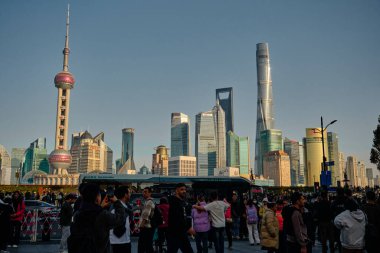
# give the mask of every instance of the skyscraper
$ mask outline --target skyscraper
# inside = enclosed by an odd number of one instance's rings
[[[250,155],[249,141],[249,137],[240,137],[231,131],[230,130],[227,134],[227,147],[228,145],[227,152],[227,167],[232,167],[239,168],[239,175],[249,177]]]
[[[67,173],[66,170],[70,167],[72,159],[70,154],[67,150],[68,126],[69,121],[70,99],[70,91],[74,86],[75,80],[73,75],[69,71],[68,65],[70,49],[69,48],[69,8],[68,6],[66,24],[66,29],[65,46],[63,52],[64,57],[63,62],[63,71],[57,74],[54,79],[54,83],[58,90],[57,109],[56,121],[55,150],[49,155],[49,162],[53,169],[55,169],[55,174],[63,174]]]
[[[285,138],[284,143],[284,151],[289,155],[290,161],[290,167],[291,185],[296,187],[299,183],[299,174],[300,158],[299,145],[298,141],[292,140]]]
[[[217,168],[222,168],[226,167],[226,135],[225,118],[225,114],[223,109],[220,105],[218,99],[217,102],[215,106],[214,106],[212,110],[214,119],[214,123],[216,139],[217,151]]]
[[[169,160],[169,171],[168,175],[171,176],[196,176],[196,157],[190,156],[178,156],[176,157],[170,157]]]
[[[48,174],[50,172],[49,168],[47,151],[46,146],[46,138],[39,138],[30,144],[30,145],[28,149],[26,149],[24,156],[21,174],[21,177],[24,177],[28,172],[35,171],[41,171]]]
[[[263,175],[265,178],[269,178],[274,180],[274,186],[291,186],[290,169],[290,160],[288,155],[282,149],[277,151],[272,151],[268,152],[264,155],[263,162],[263,169],[264,167]]]
[[[305,163],[307,175],[307,186],[313,186],[315,182],[320,182],[320,176],[322,169],[323,150],[322,147],[322,133],[320,128],[306,128],[306,137],[304,140],[305,159]],[[327,140],[324,140],[325,150],[327,150]],[[326,158],[329,162],[328,152],[326,152]],[[324,136],[326,139],[326,134]]]
[[[195,140],[195,154],[197,161],[197,176],[209,176],[214,175],[214,169],[217,168],[217,148],[216,137],[213,112],[209,111],[207,112],[202,112],[196,115]]]
[[[182,156],[189,156],[190,154],[190,120],[188,115],[182,113],[178,113],[176,112],[171,114],[171,157]]]
[[[159,146],[155,148],[156,152],[156,153],[152,155],[152,174],[154,174],[168,176],[169,168],[169,160],[168,149],[166,146],[162,145]]]
[[[122,130],[122,145],[121,164],[121,168],[117,168],[118,170],[118,174],[128,173],[126,172],[130,170],[135,170],[134,155],[133,157],[134,149],[134,131],[136,131],[132,128],[125,128],[123,129]]]
[[[338,138],[337,134],[332,132],[328,132],[327,134],[328,148],[328,155],[330,159],[330,162],[334,160],[334,165],[332,166],[328,166],[331,171],[332,184],[333,186],[337,186],[337,181],[341,181],[345,178],[341,178],[340,166],[339,161],[339,153]]]
[[[262,164],[262,158],[264,154],[261,150],[260,137],[261,131],[274,128],[273,102],[272,93],[272,84],[270,64],[269,49],[268,43],[258,43],[256,51],[257,75],[257,83],[258,87],[257,98],[257,116],[256,129],[255,152],[255,173],[261,175],[263,171]]]
[[[12,174],[11,165],[11,158],[5,147],[0,144],[0,183],[3,184],[7,184],[7,185],[11,184],[11,172]]]
[[[22,165],[22,163],[26,149],[24,148],[12,148],[11,155],[11,165],[12,171],[11,180],[11,184],[16,184],[16,180],[17,180],[15,176],[17,171],[21,171]]]
[[[349,181],[348,184],[354,187],[358,187],[358,165],[357,158],[354,156],[347,156],[346,169],[347,173],[347,177]]]
[[[227,87],[229,88],[224,88],[216,89],[216,100],[220,105],[224,111],[225,113],[225,125],[226,129],[225,132],[228,133],[228,131],[234,131],[234,124],[233,103],[233,88],[231,87]]]
[[[300,157],[299,164],[299,169],[298,176],[299,174],[298,180],[300,185],[304,185],[306,184],[305,175],[305,165],[304,150],[303,143],[299,143],[299,151]]]
[[[257,164],[260,168],[263,167],[263,159],[265,154],[271,151],[274,151],[283,150],[282,132],[281,130],[271,129],[267,129],[269,130],[265,130],[261,131],[260,136],[260,149],[261,155],[257,161],[258,164]]]
[[[250,166],[250,148],[249,137],[239,137],[239,159],[240,163],[239,170],[241,176],[244,176],[248,178],[249,176],[250,170],[249,172]]]

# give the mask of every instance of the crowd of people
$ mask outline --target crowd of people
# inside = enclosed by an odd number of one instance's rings
[[[253,246],[258,244],[263,251],[285,253],[311,253],[317,242],[321,245],[322,253],[333,252],[351,253],[378,252],[376,244],[380,238],[380,200],[375,192],[368,190],[365,196],[354,194],[348,189],[338,188],[336,194],[330,194],[325,191],[315,194],[304,194],[297,192],[288,195],[276,194],[249,197],[233,191],[230,196],[221,196],[216,192],[198,194],[190,198],[184,184],[176,185],[174,193],[164,197],[156,204],[152,196],[152,189],[148,187],[143,189],[143,200],[141,206],[132,206],[130,202],[131,192],[127,186],[120,186],[110,191],[101,190],[97,184],[80,184],[78,197],[74,194],[63,195],[60,212],[60,222],[62,233],[60,252],[79,253],[108,253],[131,252],[131,231],[138,231],[138,240],[137,251],[141,253],[164,252],[174,253],[180,251],[184,253],[194,253],[190,240],[196,240],[196,253],[207,253],[212,247],[216,253],[224,253],[226,240],[228,250],[233,250],[233,241],[243,240]],[[0,195],[0,253],[6,253],[7,247],[16,247],[19,243],[21,224],[25,209],[24,198],[21,193],[16,191],[11,197]],[[135,209],[139,209],[140,217],[138,223],[133,222]]]

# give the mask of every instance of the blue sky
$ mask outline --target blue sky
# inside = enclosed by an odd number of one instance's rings
[[[119,158],[121,147],[121,128],[135,127],[135,159],[138,167],[145,163],[150,167],[153,148],[161,144],[170,146],[170,113],[177,111],[190,115],[192,144],[194,140],[195,113],[211,109],[215,101],[215,89],[232,86],[234,90],[235,131],[239,135],[251,137],[251,145],[254,141],[257,91],[255,53],[257,43],[268,42],[270,47],[276,128],[283,130],[283,136],[301,141],[307,127],[318,127],[322,114],[326,122],[338,120],[330,129],[339,134],[341,151],[348,155],[355,155],[369,165],[368,157],[380,107],[380,2],[375,0],[297,1],[206,1],[106,1],[71,1],[70,56],[70,71],[76,76],[76,85],[72,92],[69,133],[87,129],[94,135],[101,131],[105,132],[106,143],[114,150],[114,159]],[[57,92],[52,79],[62,68],[62,50],[64,45],[65,21],[67,1],[17,1],[5,0],[0,2],[0,142],[9,150],[13,147],[26,147],[35,139],[41,136],[47,137],[49,152],[53,149]]]

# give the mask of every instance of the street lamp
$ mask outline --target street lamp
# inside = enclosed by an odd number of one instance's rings
[[[337,120],[334,120],[332,121],[324,127],[323,121],[323,117],[321,115],[321,130],[315,129],[313,130],[316,132],[320,132],[322,136],[322,146],[323,156],[322,169],[322,173],[327,171],[326,157],[325,155],[324,138],[324,133],[327,128],[331,125],[337,122]]]

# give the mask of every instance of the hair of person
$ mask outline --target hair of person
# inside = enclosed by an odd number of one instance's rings
[[[325,199],[329,196],[328,195],[327,191],[322,191],[321,193],[321,197],[324,199]]]
[[[165,197],[161,197],[160,200],[160,204],[168,204],[168,199]]]
[[[118,199],[122,199],[126,194],[129,194],[129,190],[128,186],[122,185],[115,189],[114,194]]]
[[[371,190],[370,190],[366,192],[366,196],[367,200],[374,201],[376,200],[376,194]]]
[[[277,204],[274,202],[268,202],[267,205],[268,208],[271,209]]]
[[[336,192],[338,197],[343,197],[344,195],[344,189],[339,187],[340,188],[337,188]]]
[[[150,187],[145,187],[144,190],[146,190],[150,193],[152,193],[152,188]]]
[[[349,197],[353,196],[352,195],[352,193],[351,189],[347,189],[349,188],[345,189],[345,195]]]
[[[82,182],[80,185],[79,183],[78,190],[81,195],[84,188],[86,185],[86,183]]]
[[[84,202],[93,203],[95,202],[97,197],[100,193],[100,188],[97,184],[89,183],[83,187],[82,192],[83,200]]]
[[[253,201],[254,200],[250,199],[247,201],[247,205],[250,207],[254,206],[253,205]]]
[[[180,188],[185,187],[187,186],[183,183],[180,183],[176,184],[175,188],[177,189]]]
[[[359,206],[357,202],[352,198],[348,198],[344,204],[346,210],[349,210],[350,212],[355,211],[360,208],[359,207]]]
[[[197,196],[197,200],[200,201],[205,201],[205,195],[204,194],[200,194]]]
[[[300,200],[303,195],[299,192],[294,192],[291,197],[292,204],[294,204],[299,200]]]
[[[217,200],[218,198],[218,193],[215,191],[214,191],[210,193],[210,197],[211,201]]]

